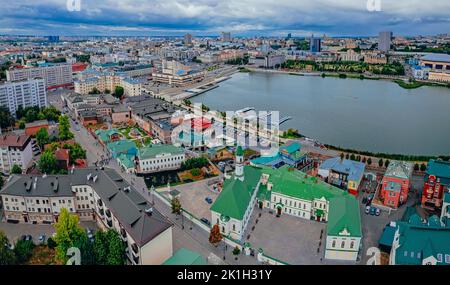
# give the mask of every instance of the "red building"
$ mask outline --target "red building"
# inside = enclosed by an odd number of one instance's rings
[[[450,162],[434,160],[430,160],[427,167],[423,192],[422,197],[422,207],[430,210],[434,210],[438,209],[442,207],[443,197],[444,192],[450,185]]]
[[[72,64],[72,72],[75,73],[84,71],[87,67],[88,65],[85,63],[74,63],[76,64]]]
[[[383,178],[382,183],[381,190],[382,200],[384,205],[394,209],[398,208],[402,204],[406,203],[410,186],[410,181],[412,174],[413,169],[413,165],[409,163],[397,161],[394,161],[390,163],[388,168]]]
[[[41,120],[25,124],[25,133],[30,136],[35,137],[37,132],[42,128],[45,128],[48,132],[49,126],[49,122],[46,120]]]

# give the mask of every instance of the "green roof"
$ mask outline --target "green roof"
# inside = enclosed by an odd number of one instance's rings
[[[426,173],[429,175],[433,175],[443,179],[445,182],[443,183],[447,183],[450,179],[450,162],[446,161],[436,160],[430,160],[427,167]]]
[[[419,224],[401,221],[396,223],[400,234],[399,239],[399,246],[396,250],[395,259],[395,264],[410,265],[421,265],[423,260],[433,255],[437,260],[439,265],[450,265],[450,260],[444,258],[450,254],[450,228],[435,224],[435,220],[427,224],[423,223]],[[439,256],[441,257],[439,262]]]
[[[319,199],[323,197],[329,200],[334,197],[338,196],[342,196],[346,194],[344,191],[328,184],[315,177],[309,176],[299,171],[295,170],[291,171],[290,166],[284,166],[278,169],[264,168],[263,172],[269,175],[269,180],[273,185],[272,192],[304,200],[312,201],[315,199]]]
[[[107,144],[108,149],[116,153],[124,153],[124,152],[128,153],[130,150],[137,149],[135,142],[128,140],[119,140],[121,141],[112,142]]]
[[[329,209],[327,231],[327,236],[342,236],[342,232],[347,232],[350,236],[355,237],[362,237],[361,222],[360,210],[358,202],[355,196],[347,195],[343,197],[338,197],[331,199]]]
[[[131,155],[121,154],[118,157],[118,158],[123,165],[127,168],[134,168],[135,164],[134,166],[133,157],[135,157]]]
[[[244,181],[242,181],[233,177],[225,180],[222,191],[214,203],[210,210],[235,219],[242,220],[249,205],[252,196],[259,181],[261,174],[261,169],[250,166],[244,166]]]
[[[241,146],[238,146],[236,152],[236,156],[243,156],[244,154],[243,150]]]
[[[164,154],[172,154],[170,155],[183,154],[184,152],[183,148],[176,147],[172,145],[166,144],[156,144],[149,146],[145,147],[138,150],[138,157],[141,159],[145,159],[154,158],[159,155]]]
[[[95,131],[95,133],[99,138],[100,140],[104,142],[108,142],[110,141],[110,137],[115,134],[120,134],[118,130],[113,128],[114,129],[104,130],[99,130]]]
[[[162,265],[205,265],[207,264],[205,258],[199,254],[193,251],[189,250],[185,248],[181,248],[177,251],[176,251],[174,255],[165,261]]]

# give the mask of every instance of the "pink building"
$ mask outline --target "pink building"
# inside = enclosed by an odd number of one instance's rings
[[[410,181],[412,174],[413,169],[413,165],[409,163],[397,161],[390,162],[390,164],[383,178],[381,191],[382,199],[384,205],[395,209],[406,202],[410,186]]]

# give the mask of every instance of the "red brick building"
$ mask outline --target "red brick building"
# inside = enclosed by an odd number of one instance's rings
[[[430,160],[427,167],[423,192],[422,197],[422,207],[427,209],[434,210],[438,209],[442,207],[443,198],[445,190],[450,186],[450,162],[446,161]]]

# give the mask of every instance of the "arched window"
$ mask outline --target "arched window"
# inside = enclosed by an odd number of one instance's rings
[[[350,248],[353,249],[354,247],[354,241],[351,241]]]
[[[341,248],[344,248],[345,246],[345,241],[342,241],[341,246]]]
[[[336,242],[337,241],[333,240],[332,245],[333,248],[337,247],[336,246]]]
[[[235,228],[235,224],[233,224],[233,231],[237,230]]]

